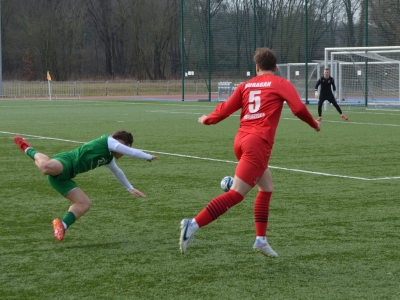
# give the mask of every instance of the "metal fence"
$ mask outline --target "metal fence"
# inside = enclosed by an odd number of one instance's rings
[[[98,96],[129,96],[175,95],[180,96],[182,93],[182,80],[156,81],[138,81],[91,81],[61,82],[51,81],[50,86],[51,97],[75,97]],[[49,89],[47,81],[39,82],[10,82],[4,81],[2,84],[2,97],[7,98],[40,98],[49,97]],[[184,86],[186,95],[204,95],[208,93],[207,83],[203,80],[186,80]],[[212,93],[218,93],[218,83],[223,80],[214,80],[211,85]],[[234,82],[236,84],[246,80],[245,79]]]
[[[50,81],[51,98],[49,94],[49,82],[2,82],[2,97],[16,99],[38,99],[49,98],[59,99],[109,96],[122,97],[137,96],[133,99],[154,99],[222,101],[227,99],[232,93],[237,85],[248,80],[249,77],[235,79],[226,77],[211,80],[211,98],[210,100],[207,81],[196,78],[186,80],[183,85],[181,80],[147,81],[128,80],[114,81],[84,81],[68,82]],[[368,105],[376,103],[380,105],[400,105],[399,62],[379,62],[379,66],[391,64],[391,68],[385,67],[384,71],[371,71],[376,69],[374,62],[368,62],[370,74],[367,81],[361,80],[356,75],[355,62],[348,66],[341,62],[332,68],[332,73],[336,74],[336,84],[339,95],[338,101],[343,102],[342,105],[366,105],[364,91],[369,89],[368,98]],[[316,103],[314,92],[315,84],[322,74],[325,66],[323,61],[316,63],[299,63],[279,64],[276,74],[290,81],[295,87],[301,99],[306,103]],[[341,71],[346,67],[350,67],[351,71]],[[182,86],[185,90],[185,97],[182,97]],[[390,79],[384,78],[382,74],[388,74]],[[363,85],[367,83],[367,89]]]

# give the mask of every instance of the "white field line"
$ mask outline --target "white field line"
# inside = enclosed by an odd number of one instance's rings
[[[382,124],[372,123],[360,122],[342,121],[344,120],[338,121],[334,121],[324,120],[322,121],[322,125],[323,127],[323,123],[334,123],[351,124],[362,125],[381,126],[396,127],[400,127],[400,124]],[[196,115],[201,116],[201,113],[195,112],[172,111],[155,110],[148,110],[145,112],[158,113],[179,114],[192,115]],[[281,119],[293,121],[302,121],[297,118],[290,118],[282,117]],[[238,117],[241,115],[237,114],[232,114],[231,117]]]
[[[146,112],[155,113],[163,113],[174,114],[191,115],[196,115],[200,117],[202,115],[207,113],[205,113],[193,112],[174,111],[169,111],[155,110],[146,110]],[[230,115],[232,116],[236,116],[238,117],[240,115]]]
[[[118,104],[123,105],[148,105],[153,102],[147,102],[143,101],[139,102],[132,102],[136,100],[124,100],[116,102],[117,101],[97,100],[58,100],[51,102],[48,100],[35,100],[36,103],[43,102],[43,104],[34,106],[37,107],[45,107],[54,106],[55,103],[57,107],[67,107],[84,106],[88,104],[92,105],[95,104],[101,106],[106,104],[114,106]],[[184,109],[193,108],[193,109],[198,108],[210,108],[211,112],[214,109],[217,103],[213,105],[198,105],[190,103],[186,104],[181,103],[177,104],[169,102],[170,103],[157,103],[157,107],[164,106],[173,106],[184,107]],[[0,102],[0,107],[4,107],[6,108],[11,107],[15,108],[16,107],[27,107],[22,104],[17,104],[9,105],[5,103]],[[59,104],[61,103],[68,103],[66,104]],[[10,101],[15,101],[14,99]]]
[[[311,171],[296,169],[286,168],[274,166],[269,166],[269,168],[273,169],[289,171],[322,176],[344,178],[367,181],[375,181],[396,179],[400,179],[400,176],[391,177],[369,178],[342,175]],[[210,161],[227,163],[238,164],[234,161],[217,159],[200,157],[196,156],[187,155],[171,153],[154,151],[151,150],[139,149],[145,152],[181,157],[186,158],[196,159]],[[36,138],[40,139],[53,140],[80,144],[84,144],[85,142],[63,139],[47,137],[33,135],[16,133],[3,131],[0,131],[0,133],[4,134],[13,135],[20,135],[26,137]]]
[[[54,102],[58,104],[64,102],[69,104],[64,106],[76,106],[76,104],[80,104],[91,103],[89,104],[97,103],[102,105],[108,103],[114,105],[118,104],[139,105],[147,105],[150,103],[145,100],[135,99],[118,99],[119,101],[103,99],[105,100],[95,100],[73,99],[63,100],[65,99],[59,99],[52,102],[47,99],[39,99],[34,102],[43,102],[47,104],[44,106],[53,106]],[[382,109],[370,108],[366,107],[364,111],[345,110],[355,114],[362,114],[395,115],[400,116],[400,109]],[[200,108],[208,107],[214,109],[219,102],[212,101],[203,105],[196,104],[192,102],[184,103],[185,102],[175,103],[171,102],[165,103],[157,103],[157,106],[168,106],[191,107],[202,107]],[[12,99],[13,100],[4,100],[4,103],[9,102],[31,101],[29,100],[24,100],[20,99],[16,100]],[[4,105],[4,107],[26,107],[23,105]],[[284,110],[290,111],[286,104]],[[3,106],[0,102],[0,107]],[[160,99],[159,102],[163,102]]]
[[[362,125],[381,126],[396,127],[400,127],[400,124],[381,124],[375,123],[357,122],[345,121],[341,120],[337,121],[323,120],[322,123],[334,123],[351,124]],[[195,112],[179,111],[175,111],[155,110],[146,110],[146,112],[155,113],[177,114],[196,115],[200,116],[202,113]],[[282,117],[282,119],[294,121],[301,121],[297,118],[292,118]],[[235,117],[239,117],[241,115],[237,114],[232,114],[231,116]]]
[[[119,102],[102,100],[82,100],[84,99],[76,100],[71,99],[69,100],[63,100],[59,99],[57,102],[57,107],[66,107],[85,106],[88,102],[91,105],[96,105],[103,106],[106,104],[115,105],[119,104],[126,105],[148,105],[149,103],[145,101],[137,102],[132,102],[136,100],[127,100]],[[176,106],[183,109],[187,110],[191,108],[190,110],[197,108],[208,108],[212,111],[218,103],[218,102],[205,103],[209,105],[200,105],[192,103],[170,103],[158,103],[157,106]],[[352,114],[368,114],[385,115],[389,115],[400,116],[400,110],[390,109],[378,109],[366,108],[365,111],[351,111]],[[359,124],[372,125],[395,126],[400,126],[400,125],[386,124],[363,123],[355,122],[347,122],[345,123]],[[35,107],[44,107],[53,106],[53,103],[49,102],[49,100],[35,100],[38,102],[43,102],[47,104],[41,105]],[[174,112],[159,110],[152,111],[147,112],[166,113],[173,113],[192,114],[182,111],[178,112]],[[26,107],[23,105],[4,105],[4,107]],[[324,122],[332,122],[343,123],[343,121],[328,121],[324,120]],[[283,110],[286,111],[290,111],[290,109],[285,106]],[[299,119],[293,118],[284,118],[290,120],[297,120]],[[60,105],[61,102],[69,103],[64,105]],[[14,99],[9,101],[15,101]],[[239,116],[237,115],[231,115],[234,116]],[[2,106],[0,102],[0,107]]]
[[[321,123],[323,127],[323,123],[336,123],[349,124],[364,125],[381,126],[398,127],[400,127],[400,124],[381,124],[375,123],[357,122],[346,121],[340,120],[342,121],[336,121],[322,120]],[[284,118],[282,119],[296,121],[300,121],[299,119],[295,118]]]

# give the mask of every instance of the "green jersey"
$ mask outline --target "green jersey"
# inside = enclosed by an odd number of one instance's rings
[[[68,152],[63,152],[55,155],[51,158],[59,160],[63,164],[64,172],[58,176],[73,178],[78,174],[83,173],[96,168],[110,163],[114,158],[111,151],[108,147],[108,139],[109,135],[104,135],[99,138],[86,143],[83,145]]]

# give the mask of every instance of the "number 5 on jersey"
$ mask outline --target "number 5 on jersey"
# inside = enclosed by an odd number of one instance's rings
[[[253,91],[250,91],[249,98],[249,112],[252,113],[256,113],[260,108],[261,103],[261,99],[259,95],[261,94],[261,90],[257,90]]]

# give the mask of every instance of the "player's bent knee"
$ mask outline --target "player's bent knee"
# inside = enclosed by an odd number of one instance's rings
[[[86,213],[90,209],[91,205],[91,204],[90,200],[89,202],[84,201],[86,202],[74,202],[72,211],[73,210],[76,214],[78,218],[79,215],[79,217]]]
[[[271,192],[271,193],[273,192],[273,188],[266,187],[262,187],[258,186],[258,191],[263,192]]]
[[[83,208],[85,208],[89,209],[91,206],[91,200],[87,197],[80,199],[76,201],[74,201],[74,203],[79,205]]]
[[[82,211],[86,211],[90,209],[91,205],[91,201],[87,195],[79,188],[75,188],[73,189],[64,196],[74,204],[72,205],[76,205]]]
[[[269,184],[257,184],[258,190],[262,192],[273,192],[273,189],[274,187],[272,183],[267,183]]]
[[[45,175],[50,175],[54,176],[59,174],[61,173],[59,169],[55,167],[52,163],[47,162],[43,162],[38,165],[39,170]]]
[[[52,168],[45,165],[40,165],[39,168],[42,173],[42,174],[47,175],[52,175]]]
[[[86,202],[82,204],[81,205],[83,209],[83,210],[88,211],[89,210],[91,206],[91,202],[89,201],[90,202]]]

